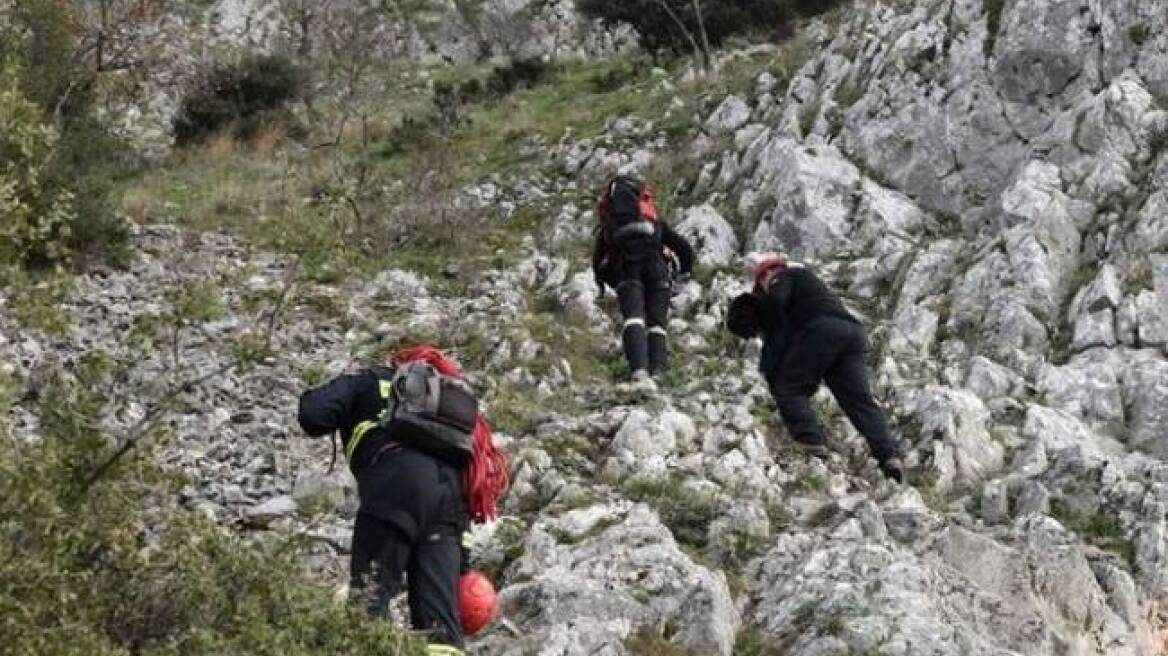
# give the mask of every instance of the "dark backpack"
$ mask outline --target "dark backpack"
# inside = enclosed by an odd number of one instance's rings
[[[631,176],[615,176],[606,186],[601,195],[597,213],[603,235],[607,242],[614,245],[636,239],[656,236],[658,215],[653,196],[652,186]]]
[[[473,433],[478,413],[478,401],[471,387],[464,380],[444,375],[427,362],[417,361],[402,365],[394,373],[392,379],[382,383],[391,385],[388,395],[387,407],[378,424],[385,429],[389,437],[418,450],[455,463],[466,462],[473,454]]]

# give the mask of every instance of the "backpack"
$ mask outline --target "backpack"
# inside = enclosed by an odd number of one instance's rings
[[[422,361],[413,361],[398,367],[389,382],[387,407],[378,423],[392,439],[434,456],[460,464],[470,459],[474,449],[473,433],[478,412],[478,401],[471,387],[461,379],[444,375],[429,363]]]
[[[653,196],[652,186],[633,177],[624,175],[614,177],[604,188],[598,206],[597,215],[605,238],[611,245],[638,237],[650,237],[656,234],[658,215]]]

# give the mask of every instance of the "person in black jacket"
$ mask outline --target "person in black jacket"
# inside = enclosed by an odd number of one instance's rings
[[[428,648],[432,656],[460,656],[464,638],[457,610],[458,581],[466,560],[459,541],[469,523],[467,496],[476,499],[470,508],[478,521],[493,515],[495,498],[506,485],[506,469],[501,460],[491,463],[486,494],[468,495],[464,489],[467,471],[479,465],[480,461],[441,457],[413,442],[406,443],[381,421],[392,392],[395,368],[420,359],[432,364],[438,369],[461,376],[451,362],[431,347],[414,347],[396,355],[390,367],[373,367],[337,378],[301,395],[298,421],[309,436],[322,436],[339,430],[346,455],[357,482],[360,505],[354,529],[350,569],[350,587],[354,597],[363,601],[371,614],[384,617],[407,575],[411,625],[437,643]],[[486,423],[477,415],[475,419],[475,448],[487,450],[486,458],[496,457]]]
[[[761,258],[755,268],[755,289],[734,299],[728,314],[728,327],[737,336],[747,338],[762,334],[764,341],[759,367],[768,384],[782,418],[794,440],[816,452],[824,452],[826,440],[809,400],[824,381],[851,422],[865,438],[883,473],[898,482],[903,482],[903,466],[883,414],[872,396],[865,359],[868,346],[862,325],[844,306],[838,297],[809,269],[797,263],[788,263],[784,255],[772,255]]]
[[[634,379],[641,380],[662,374],[666,370],[668,356],[667,335],[668,312],[672,295],[673,282],[665,255],[666,247],[676,256],[681,280],[689,279],[694,265],[694,251],[688,242],[665,222],[658,219],[650,185],[629,176],[617,176],[605,186],[597,209],[600,226],[594,246],[592,264],[596,282],[603,296],[605,284],[615,287],[624,323],[622,333],[623,349]]]

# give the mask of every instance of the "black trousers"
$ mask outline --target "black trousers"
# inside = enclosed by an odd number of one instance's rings
[[[793,438],[803,443],[820,444],[825,442],[824,434],[809,399],[817,390],[821,382],[825,382],[850,421],[866,439],[874,457],[881,462],[896,455],[896,449],[883,414],[872,396],[864,356],[867,349],[863,328],[856,323],[835,317],[822,317],[811,322],[793,338],[777,370],[769,373],[767,380],[781,416]]]
[[[624,321],[622,341],[626,358],[632,371],[647,370],[652,373],[661,373],[667,365],[667,332],[668,314],[671,298],[671,286],[667,266],[658,253],[626,256],[621,265],[621,280],[616,289],[620,308]]]
[[[383,455],[357,475],[361,506],[355,525],[350,570],[350,586],[353,597],[363,603],[372,615],[385,617],[391,601],[402,589],[404,578],[408,587],[408,601],[413,628],[424,633],[433,641],[462,649],[463,639],[457,605],[457,591],[462,562],[460,535],[468,523],[462,505],[459,470],[427,455],[405,448],[399,448]]]

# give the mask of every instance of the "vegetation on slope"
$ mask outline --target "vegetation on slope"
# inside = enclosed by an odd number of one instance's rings
[[[112,402],[104,396],[119,368],[100,353],[93,353],[77,369],[75,377],[56,376],[39,388],[40,443],[25,445],[6,440],[0,444],[0,639],[13,656],[255,654],[307,655],[323,654],[421,654],[421,649],[406,636],[385,622],[373,622],[314,581],[301,565],[302,547],[293,536],[261,545],[227,532],[194,513],[173,507],[172,502],[183,482],[154,464],[149,451],[129,455],[92,488],[83,483],[108,452],[109,437],[99,427]],[[16,386],[0,380],[0,409],[6,413]]]

